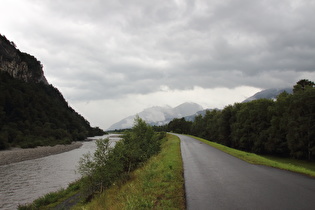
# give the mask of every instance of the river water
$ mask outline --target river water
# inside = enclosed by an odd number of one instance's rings
[[[41,196],[42,196],[50,192],[56,191],[62,188],[66,188],[68,184],[80,178],[80,174],[76,172],[80,158],[85,154],[89,152],[93,154],[96,148],[95,141],[91,141],[87,142],[83,142],[83,144],[80,148],[72,150],[68,152],[36,159],[0,166],[0,210],[8,210],[17,209],[18,205],[21,204],[29,203]],[[114,143],[120,139],[116,137],[112,138],[110,137],[110,141]],[[96,138],[105,138],[109,137],[108,135]]]

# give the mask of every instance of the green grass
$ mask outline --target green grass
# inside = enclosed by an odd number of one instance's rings
[[[32,210],[36,209],[42,210],[51,209],[70,197],[74,195],[79,192],[80,186],[80,185],[79,181],[69,184],[68,188],[59,190],[59,191],[49,193],[33,201],[32,203],[24,205],[21,205],[17,208],[20,210]]]
[[[281,169],[299,173],[307,175],[313,177],[315,177],[315,164],[314,162],[310,162],[298,160],[295,160],[287,158],[280,158],[268,156],[262,156],[252,153],[242,151],[228,147],[223,145],[200,138],[193,136],[189,135],[189,136],[194,138],[227,153],[238,158],[250,163],[255,164],[268,166]]]
[[[313,161],[300,160],[291,158],[277,157],[276,156],[262,155],[264,157],[271,160],[283,163],[285,164],[289,164],[301,167],[306,168],[312,171],[315,171],[315,162]]]
[[[130,177],[130,180],[121,184],[116,184],[94,199],[89,203],[85,205],[79,205],[74,208],[82,210],[89,209],[97,210],[98,209],[115,209],[119,210],[126,209],[185,209],[185,197],[184,188],[183,167],[180,149],[180,142],[178,137],[168,134],[167,137],[168,140],[163,143],[161,152],[149,159],[150,160],[141,167],[133,172]]]

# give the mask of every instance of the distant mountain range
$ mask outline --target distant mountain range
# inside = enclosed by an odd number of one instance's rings
[[[243,101],[243,103],[245,102],[249,102],[255,100],[264,98],[269,99],[276,99],[277,96],[281,93],[285,91],[290,94],[294,91],[293,90],[292,88],[282,88],[278,89],[274,88],[273,89],[269,89],[263,90],[257,93]]]
[[[162,125],[166,124],[175,118],[180,118],[192,115],[199,111],[203,110],[203,107],[201,105],[194,103],[187,102],[173,108],[169,106],[162,107],[160,106],[156,106],[149,108],[148,108],[137,114],[125,118],[109,127],[108,130],[123,129],[132,127],[134,122],[134,119],[137,115],[151,125]]]
[[[157,106],[148,108],[137,114],[141,118],[151,125],[164,125],[168,123],[175,118],[180,118],[184,117],[188,121],[193,121],[197,115],[205,115],[207,110],[214,110],[212,109],[203,109],[201,105],[194,103],[190,103],[186,102],[174,108],[167,106],[163,107]],[[264,98],[271,99],[275,99],[278,95],[284,91],[289,92],[287,93],[292,93],[292,88],[286,88],[278,89],[272,88],[274,89],[269,89],[263,90],[246,99],[242,103],[248,102],[259,99]],[[125,118],[118,122],[110,126],[107,130],[110,130],[132,128],[136,114]]]

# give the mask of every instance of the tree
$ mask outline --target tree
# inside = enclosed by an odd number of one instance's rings
[[[286,92],[282,92],[284,93],[279,94],[275,103],[269,110],[272,117],[271,120],[271,125],[268,132],[269,136],[267,141],[265,145],[266,151],[271,154],[284,156],[288,156],[289,152],[287,140],[286,136],[288,131],[288,110],[290,102],[291,95]]]
[[[104,139],[102,140],[97,140],[96,142],[97,148],[93,156],[89,153],[84,155],[80,160],[78,169],[80,173],[83,177],[83,181],[86,194],[89,195],[97,191],[102,191],[113,183],[117,177],[117,173],[113,175],[113,170],[108,167],[114,165],[109,162],[113,161],[113,149],[110,145],[109,139]],[[119,171],[123,169],[121,169],[121,167]]]
[[[219,133],[219,125],[218,120],[219,122],[220,114],[221,112],[215,109],[216,110],[210,110],[212,111],[207,110],[204,118],[205,124],[206,128],[205,126],[206,131],[205,134],[205,138],[210,141],[218,142],[219,138],[218,139]]]
[[[202,137],[200,138],[205,138],[205,134],[206,128],[204,120],[202,116],[203,115],[197,115],[194,120],[191,126],[191,134],[197,136]]]
[[[191,129],[192,122],[186,121],[185,118],[179,118],[181,119],[176,118],[174,119],[170,122],[169,121],[168,127],[168,131],[171,131],[176,133],[180,133],[189,134],[190,132],[190,127]]]
[[[5,131],[2,131],[1,133],[0,131],[0,150],[5,149],[9,148],[8,147],[8,138],[9,140],[8,135],[9,134]]]
[[[165,136],[156,134],[151,127],[144,122],[141,118],[137,117],[133,128],[122,136],[122,140],[116,143],[115,147],[111,147],[109,139],[100,140],[96,140],[97,148],[93,155],[89,154],[84,155],[79,164],[79,171],[83,177],[83,186],[88,196],[96,192],[104,190],[116,181],[128,176],[128,174],[153,155],[160,151],[161,139]]]
[[[304,90],[310,89],[315,87],[315,83],[306,79],[301,79],[303,80],[298,81],[296,85],[294,85],[293,89],[293,93],[297,93],[301,91],[306,91]]]
[[[236,120],[234,124],[234,134],[233,138],[239,141],[238,145],[240,149],[247,151],[259,153],[265,153],[265,142],[268,138],[268,135],[267,135],[270,124],[271,117],[268,110],[274,103],[272,100],[266,99],[260,99],[256,100],[250,102],[244,103],[239,110],[236,115]]]
[[[219,123],[219,142],[227,146],[231,146],[232,145],[231,138],[232,129],[233,119],[233,107],[234,106],[230,105],[224,108],[221,113],[221,116],[218,123]]]
[[[288,131],[287,136],[288,144],[290,151],[291,155],[296,158],[306,158],[310,160],[314,155],[315,151],[315,88],[308,88],[303,91],[296,92],[292,95],[288,112]]]

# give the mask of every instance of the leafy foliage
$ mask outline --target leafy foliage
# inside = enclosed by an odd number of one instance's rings
[[[290,98],[290,104],[288,108],[288,114],[287,135],[288,145],[290,152],[291,156],[298,158],[306,158],[310,159],[315,153],[315,88],[309,89],[309,88],[294,94]]]
[[[315,83],[305,79],[299,81],[294,87],[292,95],[285,92],[279,95],[276,101],[265,99],[260,99],[245,103],[237,103],[233,105],[226,106],[223,110],[217,110],[207,111],[205,116],[197,116],[192,124],[184,119],[175,119],[166,126],[158,128],[159,130],[172,131],[180,133],[190,134],[234,148],[261,154],[269,154],[281,156],[290,156],[295,158],[311,160],[315,158]]]
[[[296,93],[301,92],[306,90],[311,89],[315,87],[315,83],[306,79],[301,79],[303,80],[298,81],[296,85],[294,85],[293,89],[293,93]]]
[[[175,119],[171,121],[168,125],[168,129],[171,131],[178,133],[185,133],[189,132],[191,126],[191,122],[186,121],[184,118],[180,118],[182,119]]]
[[[83,140],[88,136],[100,135],[104,133],[100,128],[91,128],[89,122],[71,108],[58,90],[51,85],[47,85],[42,83],[27,83],[13,78],[6,73],[0,72],[0,149],[5,149],[14,146],[19,146],[24,148],[29,147],[34,147],[44,145],[66,144],[78,140]]]
[[[116,184],[107,189],[99,196],[93,199],[90,203],[76,206],[74,209],[92,209],[90,210],[99,209],[185,209],[184,179],[183,174],[183,166],[180,149],[180,142],[179,138],[173,135],[167,135],[166,141],[163,141],[161,151],[156,155],[152,157],[142,166],[133,171],[130,176],[133,177],[126,182],[120,184]]]
[[[152,127],[146,124],[143,120],[138,117],[135,120],[135,124],[133,128],[125,133],[120,141],[116,143],[115,147],[111,147],[109,139],[96,140],[97,148],[93,156],[89,153],[84,155],[79,164],[79,171],[82,176],[84,190],[86,195],[91,195],[97,192],[101,192],[117,181],[125,180],[123,179],[129,176],[127,175],[147,160],[153,155],[160,151],[161,139],[165,137],[165,133],[160,134],[153,131]]]

